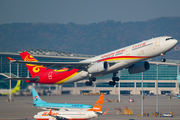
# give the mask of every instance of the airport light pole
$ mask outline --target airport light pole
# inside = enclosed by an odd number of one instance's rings
[[[17,77],[19,77],[19,63],[17,63]]]
[[[29,78],[29,70],[27,70],[27,78]]]
[[[171,96],[169,96],[169,114],[171,111]]]
[[[77,82],[74,82],[75,89],[75,93],[73,94],[77,95]]]
[[[156,111],[158,114],[158,63],[156,64],[157,68],[157,80],[156,93]]]
[[[143,71],[142,74],[142,81],[141,85],[142,89],[141,94],[141,115],[143,116],[144,109],[144,105],[143,92]]]
[[[119,73],[119,80],[118,84],[119,82],[118,93],[118,101],[121,102],[120,95],[121,95],[120,90],[120,70]]]
[[[179,76],[179,61],[177,64],[177,76]],[[179,95],[179,87],[178,90],[177,89]],[[179,86],[180,82],[178,85]],[[178,78],[177,77],[177,79],[178,79]],[[179,80],[178,81],[179,83]]]
[[[10,89],[9,94],[9,101],[11,101],[11,79],[10,79],[9,84],[10,84],[10,88],[9,91]],[[9,62],[9,72],[10,76],[9,74],[10,78],[11,78],[11,62]]]

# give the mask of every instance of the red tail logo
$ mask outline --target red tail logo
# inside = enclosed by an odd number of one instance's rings
[[[26,66],[30,73],[32,77],[35,77],[36,75],[44,72],[48,70],[45,69],[47,68],[41,65],[30,64],[26,64]],[[37,60],[27,52],[26,51],[21,53],[20,54],[20,55],[24,62],[25,61],[37,62]]]

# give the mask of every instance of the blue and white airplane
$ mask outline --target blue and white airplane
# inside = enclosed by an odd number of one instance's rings
[[[32,104],[36,107],[40,107],[38,108],[48,110],[50,109],[57,110],[63,109],[68,110],[86,110],[92,108],[93,106],[85,104],[75,104],[59,103],[49,103],[45,101],[41,100],[40,96],[39,96],[34,88],[30,89],[32,90],[33,99],[34,103]]]
[[[180,99],[180,95],[177,95],[177,99]]]

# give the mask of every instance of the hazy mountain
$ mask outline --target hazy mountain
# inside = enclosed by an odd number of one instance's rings
[[[20,23],[4,24],[0,25],[0,51],[14,52],[17,51],[34,48],[55,50],[66,51],[76,53],[95,55],[101,54],[106,52],[126,46],[138,42],[155,37],[167,35],[180,40],[180,17],[160,17],[162,18],[153,19],[148,21],[140,22],[126,22],[128,23],[115,22],[111,20],[86,25],[70,23],[66,24],[48,23],[50,24],[44,23],[38,23],[34,24],[30,23]],[[180,43],[171,51],[171,54],[167,54],[166,58],[173,59],[180,59],[179,53],[180,49]]]

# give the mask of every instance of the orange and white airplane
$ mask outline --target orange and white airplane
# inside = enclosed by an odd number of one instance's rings
[[[106,75],[112,73],[113,73],[112,81],[109,82],[109,85],[115,85],[117,80],[118,81],[120,80],[119,79],[116,75],[119,70],[128,69],[130,74],[143,72],[148,70],[150,66],[147,60],[148,59],[162,55],[162,62],[166,62],[164,57],[166,53],[167,52],[173,48],[178,42],[177,40],[172,38],[173,37],[166,36],[162,36],[164,37],[158,37],[147,40],[122,48],[88,59],[78,62],[39,62],[32,56],[27,52],[24,52],[20,53],[21,57],[22,57],[23,61],[13,60],[12,61],[19,63],[24,63],[29,71],[32,77],[33,78],[10,78],[8,79],[15,80],[26,80],[26,82],[40,83],[45,84],[65,84],[70,83],[89,78],[89,82],[87,80],[85,84],[88,86],[92,86],[92,81],[96,81],[96,77]],[[55,67],[59,70],[52,69],[50,68],[55,68]]]
[[[39,112],[33,117],[37,120],[86,120],[90,119],[95,118],[101,115],[105,115],[107,113],[108,109],[103,113],[102,110],[104,98],[104,94],[102,94],[99,98],[96,103],[93,107],[93,108],[87,110],[71,111],[63,110],[57,111],[53,111],[52,109],[49,111],[45,111]]]

